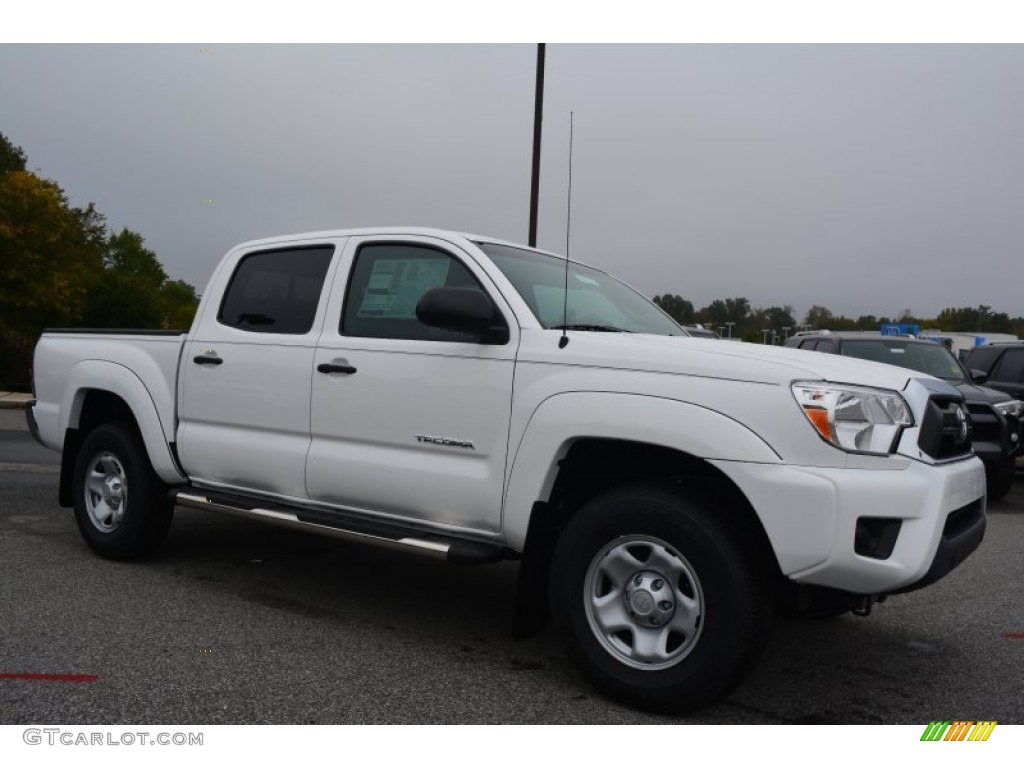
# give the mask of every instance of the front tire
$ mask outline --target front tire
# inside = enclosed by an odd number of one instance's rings
[[[146,556],[157,548],[166,534],[173,514],[173,505],[168,499],[165,486],[153,470],[140,437],[134,426],[123,423],[98,425],[83,441],[76,459],[73,476],[73,500],[76,522],[85,541],[96,554],[108,559],[127,560]]]
[[[990,501],[995,501],[1004,497],[1012,487],[1015,479],[1016,467],[1016,457],[1009,457],[997,465],[986,467],[987,489],[987,496]]]
[[[730,523],[729,509],[712,510],[710,504],[693,502],[671,487],[643,485],[614,490],[589,502],[569,521],[556,546],[552,570],[551,599],[553,617],[573,662],[583,675],[610,698],[641,709],[674,715],[717,701],[742,681],[753,667],[765,645],[773,611],[767,567],[752,539]]]

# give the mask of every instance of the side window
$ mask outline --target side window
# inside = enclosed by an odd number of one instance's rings
[[[258,252],[247,255],[240,260],[228,286],[218,314],[218,321],[225,325],[252,332],[301,335],[310,332],[316,313],[324,281],[334,250],[333,246],[316,247]]]
[[[832,339],[819,339],[816,349],[818,351],[835,354],[836,352],[836,342]]]
[[[1004,354],[992,379],[996,381],[1005,382],[1024,382],[1024,349],[1009,349]]]
[[[479,283],[463,264],[445,252],[427,246],[382,243],[364,245],[357,252],[346,294],[340,332],[348,336],[437,341],[467,341],[466,335],[424,325],[416,317],[415,309],[419,300],[428,289],[439,287],[471,288],[484,292]]]
[[[814,350],[817,344],[817,339],[808,339],[810,340],[805,340],[800,343],[800,349],[809,350]]]

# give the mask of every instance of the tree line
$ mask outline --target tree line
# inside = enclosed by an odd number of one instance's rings
[[[44,327],[147,328],[189,328],[199,301],[193,286],[183,281],[170,279],[153,251],[145,247],[143,236],[126,228],[118,232],[109,231],[103,214],[92,204],[74,208],[59,185],[28,170],[26,153],[0,133],[0,336],[0,390],[27,385],[33,347]]]
[[[813,305],[798,324],[792,305],[752,308],[749,301],[742,297],[717,299],[699,310],[689,301],[675,294],[656,295],[652,301],[682,325],[700,324],[717,332],[747,341],[773,341],[780,344],[786,336],[805,329],[826,329],[836,331],[850,331],[855,330],[876,331],[885,323],[917,324],[922,329],[936,329],[953,332],[975,332],[1006,333],[1024,336],[1024,316],[1010,317],[1006,312],[993,312],[990,306],[945,308],[934,318],[917,317],[910,309],[906,309],[897,317],[866,315],[850,318],[833,312],[821,305]]]

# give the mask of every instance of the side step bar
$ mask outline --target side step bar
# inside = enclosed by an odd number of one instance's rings
[[[336,538],[422,554],[445,560],[454,565],[476,565],[496,562],[516,557],[515,553],[495,543],[459,539],[424,533],[381,522],[364,520],[350,515],[274,505],[259,506],[262,502],[230,494],[204,493],[195,489],[172,491],[171,496],[175,504],[193,509],[223,513]]]

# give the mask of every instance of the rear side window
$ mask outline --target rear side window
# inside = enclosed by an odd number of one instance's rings
[[[1024,349],[1009,349],[1004,354],[994,374],[991,378],[996,381],[1009,382],[1024,382]]]
[[[463,264],[447,253],[431,247],[403,244],[365,244],[357,253],[347,290],[340,333],[349,336],[418,340],[467,342],[470,338],[465,335],[425,325],[418,320],[415,311],[419,299],[431,288],[442,287],[472,288],[484,292],[479,283]]]
[[[309,332],[312,328],[325,278],[334,250],[333,246],[312,247],[258,252],[243,257],[237,265],[226,292],[217,318],[222,324],[252,332],[301,335]]]

